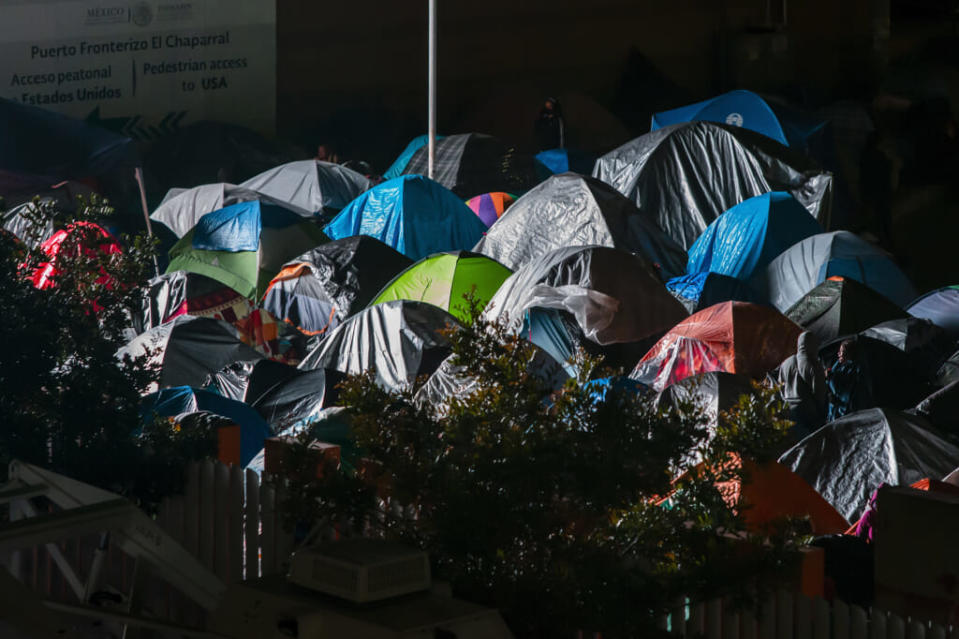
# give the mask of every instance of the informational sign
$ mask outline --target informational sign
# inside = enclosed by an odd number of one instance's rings
[[[269,134],[275,129],[276,93],[276,0],[119,0],[114,2],[91,0],[0,0],[0,96],[97,122],[137,139],[154,139],[196,120],[215,120],[241,125]]]

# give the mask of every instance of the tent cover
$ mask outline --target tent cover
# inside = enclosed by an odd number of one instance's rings
[[[908,313],[915,317],[927,319],[946,330],[953,338],[959,338],[959,286],[947,286],[928,293],[911,303],[907,309]]]
[[[182,270],[201,274],[219,281],[250,298],[260,297],[273,277],[286,261],[329,240],[312,222],[288,210],[256,201],[236,204],[205,215],[199,221],[196,226],[170,249],[171,260],[167,272]]]
[[[495,192],[491,193],[486,193],[473,197],[466,201],[467,206],[476,213],[479,218],[483,221],[487,228],[493,225],[513,203],[516,199],[516,196],[503,192]]]
[[[690,314],[716,304],[729,301],[737,301],[755,303],[763,303],[760,297],[746,281],[718,273],[708,271],[672,278],[666,282],[666,288],[686,309]]]
[[[882,322],[889,320],[904,318],[906,314],[901,308],[877,292],[853,279],[835,276],[828,279],[811,290],[785,312],[785,315],[805,329],[814,333],[819,339],[820,344],[824,344],[838,337],[857,333]]]
[[[371,304],[377,304],[393,300],[410,300],[428,302],[449,312],[460,321],[466,323],[472,321],[468,304],[463,297],[471,291],[481,310],[489,302],[502,284],[512,273],[509,269],[494,260],[483,255],[466,251],[456,251],[429,256],[409,267],[398,275],[382,289]]]
[[[668,126],[644,135],[614,150],[597,160],[592,175],[618,189],[654,220],[675,242],[688,249],[712,221],[725,211],[749,198],[773,191],[787,191],[827,229],[831,212],[832,175],[823,171],[808,158],[760,134],[733,126],[703,122]]]
[[[240,186],[260,193],[276,200],[287,203],[303,211],[318,215],[325,210],[338,211],[371,187],[371,181],[361,174],[338,164],[314,160],[302,160],[281,165],[246,180]]]
[[[309,352],[299,365],[300,370],[311,370],[319,368],[333,369],[348,374],[359,374],[369,370],[375,371],[377,382],[385,388],[398,390],[414,383],[419,376],[431,374],[449,354],[449,340],[441,331],[458,326],[458,322],[447,312],[428,303],[401,300],[375,305],[353,316],[335,329]]]
[[[830,277],[839,276],[859,281],[903,307],[916,297],[916,292],[908,278],[885,252],[848,231],[837,231],[815,235],[805,239],[786,250],[771,262],[768,267],[753,278],[752,285],[759,292],[765,295],[775,307],[782,311],[786,311],[800,300],[805,294]]]
[[[421,148],[428,144],[428,135],[424,134],[416,137],[410,142],[386,171],[382,174],[383,180],[389,180],[398,177],[403,174],[413,155]],[[436,138],[437,142],[441,140],[445,137],[437,134]]]
[[[856,521],[864,510],[872,493],[883,483],[893,485],[910,484],[924,478],[942,479],[959,465],[959,449],[930,428],[927,421],[920,417],[889,409],[874,408],[853,413],[824,426],[799,442],[780,457],[779,461],[808,482],[848,521]]]
[[[277,317],[285,320],[307,334],[319,334],[334,328],[355,312],[367,306],[381,289],[398,273],[412,265],[413,261],[373,237],[360,235],[332,241],[317,247],[288,262],[269,284],[263,300],[263,307]]]
[[[795,352],[801,329],[778,312],[767,307],[741,302],[725,302],[700,311],[679,323],[654,345],[636,366],[630,377],[660,391],[672,384],[697,374],[718,371],[760,377],[777,366],[787,357]]]
[[[606,184],[592,178],[568,173],[552,177],[517,200],[473,249],[487,255],[515,270],[533,260],[561,247],[597,245],[612,247],[639,254],[657,270],[663,280],[684,273],[687,256],[684,251],[658,228],[651,214],[640,213],[632,203]]]
[[[382,183],[357,198],[339,213],[324,229],[329,238],[338,239],[356,235],[366,235],[378,239],[413,260],[418,260],[437,252],[470,249],[482,236],[487,228],[476,214],[458,197],[438,183],[421,176],[409,175]]]
[[[338,394],[337,385],[345,378],[340,372],[325,369],[301,370],[282,363],[262,359],[252,367],[246,385],[244,401],[259,413],[275,432],[279,432],[297,423],[315,418],[324,408],[335,405]]]

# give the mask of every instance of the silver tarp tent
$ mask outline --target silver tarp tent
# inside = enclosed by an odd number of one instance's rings
[[[773,191],[788,191],[828,230],[831,212],[832,175],[801,154],[755,132],[733,126],[706,122],[694,122],[668,126],[639,137],[601,157],[594,166],[593,175],[614,187],[634,202],[645,213],[653,216],[660,227],[683,248],[688,249],[709,224],[727,209],[749,198]]]
[[[251,189],[314,214],[320,214],[325,209],[338,210],[343,208],[352,200],[370,188],[371,183],[369,179],[357,172],[340,165],[316,160],[303,160],[285,164],[266,171],[243,182],[240,186]]]

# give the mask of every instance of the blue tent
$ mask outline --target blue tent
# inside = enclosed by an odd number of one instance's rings
[[[706,271],[672,278],[666,282],[666,287],[674,297],[679,300],[690,314],[722,302],[733,301],[747,302],[760,304],[766,302],[752,288],[748,283],[742,280],[718,273]]]
[[[357,235],[366,235],[380,240],[411,259],[418,260],[435,253],[460,250],[470,250],[482,237],[487,228],[477,215],[456,195],[436,182],[419,175],[406,175],[385,182],[364,193],[349,204],[324,228],[325,233],[334,240]]]
[[[590,381],[585,385],[585,389],[589,392],[591,398],[594,402],[599,403],[605,401],[609,392],[613,391],[614,395],[618,393],[621,396],[626,396],[634,394],[645,394],[650,392],[650,388],[646,385],[642,383],[621,375],[595,379]]]
[[[729,209],[710,224],[690,248],[688,252],[687,274],[712,272],[740,279],[749,279],[757,271],[766,267],[774,258],[794,244],[810,236],[825,232],[821,226],[804,207],[787,192],[772,192],[750,198]]]
[[[64,180],[101,175],[120,168],[132,168],[140,165],[134,141],[86,122],[57,113],[0,98],[0,171]]]
[[[654,114],[651,123],[651,131],[675,124],[694,121],[706,121],[743,127],[757,132],[788,146],[806,149],[811,146],[811,140],[825,129],[825,122],[778,104],[769,102],[749,90],[735,90],[701,102]]]
[[[944,329],[953,337],[959,337],[959,286],[947,286],[928,293],[913,302],[906,310],[912,316],[929,320]]]
[[[229,399],[211,391],[193,388],[189,386],[178,386],[164,389],[145,398],[142,405],[141,414],[144,421],[149,420],[154,414],[164,417],[173,417],[186,413],[206,411],[226,418],[241,427],[241,465],[245,466],[263,448],[265,439],[273,435],[269,426],[255,409],[241,402]]]
[[[534,157],[538,164],[537,169],[542,172],[541,165],[548,173],[539,177],[545,179],[552,175],[573,172],[588,176],[592,170],[596,157],[588,153],[561,148],[559,149],[551,149],[540,152]]]
[[[422,147],[428,144],[428,135],[424,134],[416,137],[412,140],[382,176],[385,180],[389,180],[398,177],[402,175],[414,154]],[[437,135],[435,139],[440,140],[445,136]]]

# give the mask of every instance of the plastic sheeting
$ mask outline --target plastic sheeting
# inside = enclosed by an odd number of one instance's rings
[[[907,277],[884,251],[847,231],[837,231],[812,236],[796,244],[774,259],[765,270],[752,279],[752,285],[759,292],[763,293],[777,309],[785,312],[816,286],[831,277],[838,276],[858,281],[883,295],[903,308],[916,297],[916,291]]]
[[[806,294],[785,312],[786,316],[807,330],[815,334],[822,344],[841,336],[855,334],[877,324],[889,320],[905,318],[906,314],[901,308],[877,292],[853,279],[837,277],[822,282]]]
[[[298,366],[302,370],[313,370],[319,368],[333,369],[348,374],[359,374],[369,370],[375,371],[377,382],[387,389],[399,390],[413,384],[418,376],[431,374],[449,354],[449,339],[441,333],[444,329],[458,327],[458,322],[446,312],[431,304],[403,300],[388,302],[371,307],[357,314],[336,328],[309,353]]]
[[[959,338],[959,286],[948,286],[928,293],[913,302],[907,309],[908,313],[914,317],[927,319],[946,330],[953,338]]]
[[[435,147],[434,180],[464,200],[479,194],[498,191],[514,192],[527,190],[534,182],[535,176],[532,157],[518,154],[503,142],[491,136],[477,133],[466,133],[446,137],[438,141]],[[428,147],[424,144],[414,152],[402,173],[408,175],[419,175],[424,176],[428,174]]]
[[[826,122],[773,102],[768,102],[760,96],[748,90],[734,90],[701,102],[657,113],[652,116],[651,131],[679,123],[694,121],[707,121],[745,128],[764,135],[784,145],[804,149],[810,147],[810,139],[822,133],[826,126]]]
[[[266,204],[287,209],[301,216],[311,216],[311,212],[263,195],[253,190],[226,183],[205,184],[191,189],[180,190],[175,194],[168,193],[161,205],[149,216],[152,220],[162,223],[178,237],[182,237],[193,228],[204,215],[240,203],[258,200]]]
[[[486,226],[462,200],[438,183],[421,176],[404,176],[378,185],[358,198],[340,212],[323,230],[332,240],[357,235],[366,235],[380,240],[413,260],[418,260],[434,253],[472,248],[485,232]]]
[[[144,411],[146,419],[153,413],[164,417],[174,417],[180,414],[204,411],[225,417],[240,427],[240,440],[241,452],[240,465],[245,467],[263,447],[265,439],[272,436],[274,432],[259,414],[247,404],[224,397],[215,393],[185,386],[164,389],[144,399]]]
[[[758,294],[744,281],[718,273],[702,272],[694,274],[673,278],[666,282],[667,289],[686,309],[690,314],[719,303],[730,301],[737,301],[755,303],[763,303]]]
[[[357,172],[337,164],[313,160],[302,160],[281,165],[253,177],[241,183],[240,187],[253,190],[312,214],[320,214],[326,209],[339,210],[371,187],[370,179]]]
[[[823,228],[791,194],[783,192],[773,192],[751,198],[731,208],[711,223],[689,249],[687,273],[713,272],[748,281],[758,269],[764,269],[776,257],[794,244],[806,238],[823,232]]]
[[[778,461],[809,482],[847,521],[856,521],[865,509],[870,496],[882,482],[892,485],[911,484],[923,478],[941,479],[959,465],[959,449],[929,428],[927,420],[889,409],[875,408],[854,413],[828,424],[802,440],[780,457]]]
[[[928,320],[910,317],[883,322],[861,332],[862,336],[873,338],[891,345],[903,352],[909,357],[912,371],[923,379],[931,379],[941,365],[947,360],[956,347],[955,341],[941,328]]]
[[[248,379],[243,400],[255,409],[270,425],[275,432],[279,432],[301,421],[307,421],[317,417],[323,409],[335,404],[338,394],[336,386],[344,377],[340,372],[325,369],[302,370],[277,362],[262,360],[253,367]]]
[[[672,384],[697,374],[718,371],[741,374],[752,377],[761,377],[781,363],[785,358],[794,353],[801,329],[782,315],[770,308],[742,302],[726,302],[705,309],[680,322],[652,347],[629,376],[659,391]]]
[[[377,304],[392,300],[404,299],[431,303],[449,312],[459,320],[465,323],[471,322],[470,309],[464,295],[471,294],[480,311],[488,303],[502,284],[512,273],[508,268],[486,256],[466,251],[457,251],[430,256],[407,268],[382,289],[371,304]]]
[[[413,264],[412,260],[376,239],[365,236],[353,236],[324,244],[288,262],[270,283],[263,299],[263,307],[277,317],[285,320],[307,334],[319,334],[334,328],[355,312],[367,306],[381,289],[397,274]]]
[[[482,316],[491,322],[507,317],[512,331],[520,332],[527,309],[544,308],[566,311],[574,318],[583,334],[597,344],[636,342],[665,332],[687,316],[685,310],[666,290],[648,263],[640,256],[604,246],[575,246],[554,250],[528,263],[505,281]]]
[[[232,326],[221,320],[180,316],[169,322],[141,334],[117,352],[117,356],[122,359],[126,355],[137,358],[150,352],[150,363],[158,367],[159,373],[158,387],[187,386],[201,388],[208,385],[212,374],[234,362],[259,360],[264,357],[239,340]]]
[[[612,247],[639,254],[652,265],[663,280],[684,273],[687,256],[683,250],[656,226],[651,213],[642,213],[629,201],[609,186],[593,178],[568,173],[552,177],[517,200],[476,246],[474,250],[487,255],[516,270],[531,261],[561,247],[598,245]]]
[[[826,228],[830,228],[832,175],[822,170],[806,157],[758,133],[732,126],[703,122],[669,126],[642,136],[608,153],[596,162],[592,175],[614,187],[634,202],[643,213],[651,216],[670,237],[684,248],[689,248],[707,226],[723,212],[749,198],[773,191],[788,191]]]

